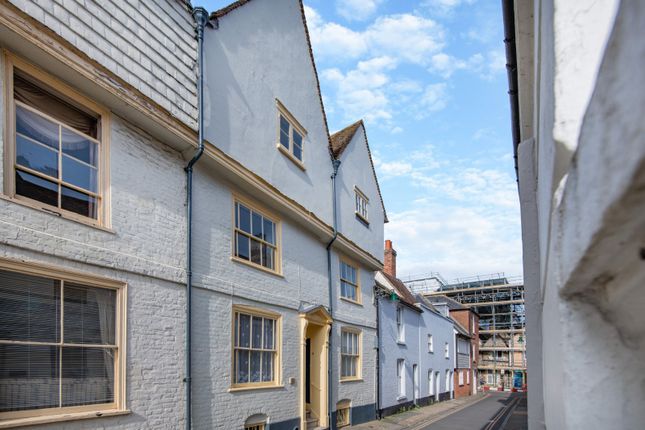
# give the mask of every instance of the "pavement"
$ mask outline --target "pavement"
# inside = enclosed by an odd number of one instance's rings
[[[373,421],[350,427],[353,430],[471,430],[475,429],[490,430],[527,430],[526,419],[526,395],[522,393],[498,392],[487,392],[463,398],[446,401],[389,416],[381,420]]]

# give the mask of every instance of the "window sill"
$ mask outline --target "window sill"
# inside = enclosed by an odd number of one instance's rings
[[[340,299],[343,301],[350,303],[354,305],[363,306],[362,302],[351,300],[353,299],[346,298],[341,296]]]
[[[32,209],[66,220],[84,225],[89,227],[107,232],[107,233],[116,234],[115,230],[100,225],[96,222],[89,219],[85,219],[80,215],[77,217],[69,215],[63,211],[58,211],[54,209],[47,209],[44,204],[41,204],[36,201],[29,199],[29,200],[16,197],[11,197],[4,194],[0,194],[0,199],[26,207]]]
[[[340,382],[343,383],[360,382],[364,382],[363,378],[346,378],[342,379],[341,377]]]
[[[280,273],[276,271],[266,268],[265,267],[246,260],[240,258],[235,256],[231,256],[231,260],[237,263],[239,263],[247,266],[264,272],[281,278],[285,277]]]
[[[250,385],[233,386],[226,390],[230,393],[247,391],[260,390],[280,389],[284,389],[284,385],[273,385],[275,384],[267,385],[258,385],[248,384]]]
[[[405,341],[396,340],[398,341],[396,343],[401,346],[406,346],[406,345]]]
[[[99,418],[131,414],[131,410],[119,410],[114,409],[110,410],[102,410],[98,411],[67,413],[55,415],[38,416],[12,419],[6,420],[0,420],[0,429],[2,429],[42,424],[68,421],[97,418]]]
[[[280,152],[281,152],[286,156],[299,168],[300,168],[303,172],[307,170],[302,161],[301,161],[297,158],[286,148],[281,144],[279,143],[276,145]]]
[[[407,399],[407,396],[403,395],[401,395],[397,397],[396,400],[398,401],[402,401]]]
[[[369,222],[369,221],[357,212],[355,212],[355,215],[358,220],[366,226],[368,227],[370,223]]]

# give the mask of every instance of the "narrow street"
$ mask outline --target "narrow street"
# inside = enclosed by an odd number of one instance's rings
[[[477,429],[488,430],[504,429],[507,430],[522,430],[527,428],[526,420],[526,416],[521,413],[522,404],[525,408],[526,398],[526,393],[490,392],[487,397],[460,410],[425,427],[422,427],[423,430],[473,430]]]

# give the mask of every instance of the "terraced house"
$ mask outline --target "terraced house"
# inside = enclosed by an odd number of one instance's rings
[[[98,2],[60,1],[41,3],[15,0],[0,3],[0,40],[3,83],[0,218],[0,428],[41,424],[41,428],[88,428],[301,429],[359,423],[376,417],[376,313],[373,301],[374,273],[382,268],[383,223],[388,221],[372,163],[364,124],[360,121],[335,134],[329,134],[301,0],[243,0],[210,15],[182,0]]]

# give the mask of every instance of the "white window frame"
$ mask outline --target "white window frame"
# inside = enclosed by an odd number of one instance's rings
[[[397,359],[397,369],[398,391],[398,398],[400,399],[406,397],[405,376],[405,359]]]
[[[435,378],[433,369],[429,369],[428,372],[428,378],[429,390],[428,392],[429,396],[433,396],[435,395],[434,391],[435,389],[434,385],[435,385],[434,378],[434,376]]]
[[[464,384],[464,379],[463,370],[459,370],[458,375],[458,380],[459,386],[463,386]]]
[[[396,311],[397,337],[398,335],[397,342],[405,345],[405,331],[404,314],[404,310],[402,306],[397,306]]]
[[[470,385],[470,370],[467,370],[466,373],[466,384]]]
[[[305,150],[305,142],[307,134],[306,130],[280,101],[281,100],[276,99],[277,109],[277,149],[289,158],[297,166],[302,170],[306,170],[304,162]],[[289,124],[288,140],[289,148],[285,147],[281,142],[281,118],[284,118]],[[301,158],[298,158],[295,154],[294,148],[296,145],[294,137],[294,131],[298,133],[302,138],[300,148],[301,154]]]
[[[369,199],[356,185],[354,189],[355,193],[355,214],[358,218],[364,222],[369,224]]]
[[[110,137],[110,115],[107,109],[84,96],[71,87],[32,64],[9,52],[4,50],[5,71],[4,76],[5,103],[4,184],[4,193],[10,200],[22,205],[52,213],[64,218],[96,227],[111,229],[110,204],[109,153]],[[89,217],[69,210],[63,209],[60,202],[61,194],[60,188],[64,182],[60,177],[61,173],[59,167],[59,179],[55,178],[21,166],[20,170],[57,184],[59,188],[59,202],[57,207],[16,193],[16,185],[15,174],[17,168],[16,155],[16,138],[15,121],[16,105],[20,103],[22,107],[40,116],[65,128],[70,128],[67,124],[39,110],[18,102],[14,98],[13,82],[16,69],[25,75],[43,84],[42,89],[70,102],[84,111],[91,112],[98,117],[99,128],[96,140],[87,135],[87,139],[98,143],[97,184],[97,192],[92,192],[84,189],[83,194],[90,195],[96,199],[97,211],[96,218]],[[65,186],[74,189],[74,185],[65,183]]]
[[[0,258],[0,269],[13,272],[57,280],[61,282],[61,287],[66,282],[89,287],[110,289],[116,291],[115,318],[114,371],[114,402],[104,404],[91,404],[78,406],[47,408],[7,412],[0,413],[0,428],[6,428],[21,425],[32,425],[62,421],[119,415],[127,413],[126,404],[126,342],[127,283],[122,282],[80,272],[65,270],[58,267]],[[2,341],[1,343],[16,343],[13,341]],[[55,345],[65,345],[62,341]]]
[[[448,359],[450,358],[450,353],[449,342],[445,342],[445,358]]]
[[[434,353],[434,347],[433,336],[432,334],[428,334],[428,352],[430,353]]]

